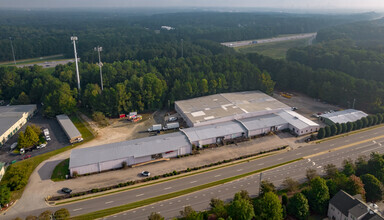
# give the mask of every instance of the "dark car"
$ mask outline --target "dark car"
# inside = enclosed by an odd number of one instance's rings
[[[69,194],[73,191],[71,189],[67,188],[63,188],[60,190],[64,193]]]

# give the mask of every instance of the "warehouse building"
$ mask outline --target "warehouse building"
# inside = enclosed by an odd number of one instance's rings
[[[34,114],[37,110],[37,106],[35,105],[16,105],[12,106],[0,106],[0,147],[19,130]]]
[[[69,142],[72,143],[78,142],[82,140],[82,136],[81,134],[67,115],[63,114],[62,115],[58,115],[56,116],[57,120],[69,139]]]
[[[275,113],[285,110],[290,110],[290,107],[267,95],[259,91],[245,91],[247,92],[225,93],[201,97],[188,100],[176,101],[175,106],[176,110],[186,122],[189,127],[194,127],[201,126],[240,119],[258,116]]]
[[[221,143],[225,140],[228,140],[240,137],[246,137],[247,130],[239,123],[234,121],[225,122],[212,125],[202,126],[183,129],[181,131],[187,136],[190,143],[196,146],[202,147],[203,145],[207,145],[217,143]]]
[[[354,122],[361,119],[361,118],[366,117],[369,115],[361,111],[353,109],[346,109],[348,110],[339,111],[331,113],[320,115],[319,119],[323,122],[328,125],[332,125],[338,123],[342,124],[340,123]]]
[[[163,158],[169,158],[192,153],[191,152],[191,145],[185,135],[180,132],[177,132],[168,134],[138,139],[115,143],[87,148],[74,149],[71,153],[69,167],[71,176],[75,171],[80,174],[94,173],[114,169],[121,168],[123,162],[126,162],[128,166],[153,160]]]
[[[285,110],[278,113],[278,115],[284,119],[288,124],[288,128],[298,136],[308,134],[316,131],[319,129],[319,125],[316,123],[293,111],[289,110]]]
[[[283,118],[278,115],[274,114],[268,114],[266,115],[237,120],[247,129],[247,137],[251,137],[271,132],[283,130],[288,128],[288,123]]]

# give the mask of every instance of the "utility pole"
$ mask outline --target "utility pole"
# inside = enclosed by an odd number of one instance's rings
[[[16,66],[16,62],[14,50],[13,46],[12,37],[9,37],[11,45],[12,52],[13,56],[14,63]]]
[[[75,59],[76,69],[77,77],[78,87],[78,91],[80,95],[80,79],[79,75],[78,62],[77,53],[76,46],[76,42],[78,39],[78,37],[76,36],[72,36],[71,39],[72,42],[73,40],[74,50]]]
[[[262,175],[263,174],[261,171],[260,176],[259,186],[259,190],[258,197],[261,193],[261,189]]]
[[[353,102],[352,109],[355,109],[355,105],[356,99],[354,98]]]
[[[183,39],[181,39],[181,48],[182,46],[181,51],[181,57],[183,57]]]
[[[103,63],[102,65],[100,53],[102,51],[102,47],[98,46],[93,49],[98,52],[99,63],[98,66],[99,64],[100,73],[101,87],[102,92],[103,90],[103,82],[102,73],[102,69]]]

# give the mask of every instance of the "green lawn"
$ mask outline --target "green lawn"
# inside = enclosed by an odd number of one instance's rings
[[[53,181],[61,181],[66,179],[66,175],[69,175],[69,158],[68,158],[57,165],[54,170],[52,174],[51,179]]]
[[[257,52],[257,53],[277,59],[285,59],[286,55],[286,53],[290,48],[302,46],[306,46],[308,42],[308,39],[297,39],[299,40],[295,40],[276,42],[259,44],[255,44],[247,46],[235,48],[235,50],[241,53],[253,53]]]
[[[54,151],[43,154],[21,161],[15,163],[9,166],[12,167],[19,168],[26,171],[27,180],[28,179],[36,167],[42,162],[50,158],[51,157],[71,149],[85,142],[90,141],[93,137],[92,133],[87,129],[88,123],[82,121],[75,115],[70,117],[73,122],[83,136],[84,140],[83,142],[67,146]],[[11,200],[14,201],[21,198],[23,192],[26,186],[18,190],[11,192]],[[5,184],[13,177],[7,174],[8,168],[5,174],[0,183],[0,185]]]

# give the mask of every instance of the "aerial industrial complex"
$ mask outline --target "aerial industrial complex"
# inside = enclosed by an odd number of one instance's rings
[[[193,145],[200,147],[211,144],[222,143],[224,141],[239,138],[247,138],[272,132],[284,130],[288,130],[297,136],[311,133],[319,130],[319,125],[295,112],[290,107],[259,91],[246,91],[248,92],[228,93],[214,95],[176,102],[175,107],[177,111],[183,118],[190,127],[171,134],[161,135],[99,146],[72,150],[70,158],[70,163],[69,167],[71,175],[75,172],[79,175],[89,173],[100,172],[106,170],[120,168],[123,162],[130,165],[146,162],[156,159],[174,157],[191,153]]]
[[[37,105],[14,105],[10,106],[0,106],[0,147],[19,130],[27,121],[28,120],[33,116],[37,109]]]

